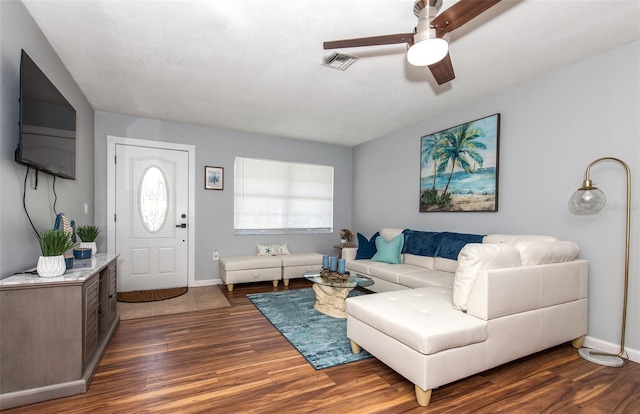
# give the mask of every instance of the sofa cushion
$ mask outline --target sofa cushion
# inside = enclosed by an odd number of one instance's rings
[[[370,267],[369,271],[369,275],[380,279],[395,283],[399,283],[401,275],[405,274],[418,273],[426,270],[419,267],[402,263],[396,264],[380,263],[380,266],[374,266]]]
[[[399,235],[403,233],[404,229],[388,228],[385,228],[381,229],[380,234],[385,240],[390,241],[392,240]]]
[[[438,287],[426,287],[416,289],[402,290],[347,298],[346,303],[346,309],[348,317],[355,318],[379,331],[386,334],[423,354],[432,354],[448,349],[485,341],[487,337],[487,322],[452,308],[451,303],[451,289]]]
[[[257,251],[257,256],[280,255],[289,255],[290,253],[287,244],[275,244],[261,245],[256,245]]]
[[[364,236],[360,233],[357,233],[358,244],[358,248],[356,254],[356,260],[363,259],[371,259],[376,252],[375,240],[379,236],[379,232],[376,232],[369,240]]]
[[[454,273],[427,269],[423,269],[419,271],[405,272],[399,274],[398,281],[399,284],[410,288],[417,288],[431,286],[437,286],[451,288],[453,287],[454,277]]]
[[[362,273],[367,275],[371,275],[371,268],[378,267],[386,264],[382,262],[373,261],[370,259],[360,259],[346,262],[346,267],[349,271],[353,272]]]
[[[528,266],[554,263],[567,262],[575,259],[579,251],[578,244],[568,241],[557,241],[555,242],[517,242],[513,245],[518,251],[520,255],[522,266]]]
[[[455,309],[466,310],[468,301],[475,283],[476,277],[479,270],[486,269],[492,269],[521,266],[520,256],[516,247],[510,244],[488,244],[472,243],[465,246],[460,252],[458,259],[458,268],[455,273],[453,288],[453,305]]]
[[[502,243],[513,244],[519,242],[552,242],[559,241],[558,239],[552,236],[542,235],[513,235],[495,234],[491,234],[484,237],[482,243],[493,244],[498,243]]]
[[[457,260],[448,259],[440,257],[434,257],[434,270],[449,272],[453,274],[456,270],[458,266]]]
[[[371,260],[393,264],[397,264],[401,263],[401,254],[404,241],[404,237],[403,234],[399,234],[390,241],[385,240],[383,237],[377,237],[375,241],[377,251],[371,259]]]
[[[434,269],[434,258],[429,256],[424,256],[407,253],[403,254],[403,263],[411,265],[419,266],[428,269]],[[405,239],[405,247],[406,245],[406,237]]]

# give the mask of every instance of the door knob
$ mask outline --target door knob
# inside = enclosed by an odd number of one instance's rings
[[[179,224],[174,227],[181,228],[187,228],[187,224],[185,223],[181,223],[183,224]]]

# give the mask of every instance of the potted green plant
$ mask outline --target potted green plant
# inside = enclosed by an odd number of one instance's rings
[[[81,241],[80,245],[80,249],[89,248],[91,249],[91,253],[94,254],[97,252],[97,246],[95,241],[100,232],[99,227],[92,225],[83,225],[76,228],[76,233]]]
[[[54,277],[64,274],[66,267],[64,253],[74,247],[74,245],[69,234],[61,230],[47,230],[41,235],[39,240],[42,256],[39,257],[37,268],[39,276],[44,277]]]

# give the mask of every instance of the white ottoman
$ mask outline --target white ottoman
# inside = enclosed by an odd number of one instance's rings
[[[322,254],[316,253],[296,253],[294,254],[277,256],[282,260],[282,276],[284,285],[288,287],[289,279],[298,278],[302,278],[305,272],[318,271],[322,270]]]
[[[264,281],[272,281],[274,287],[277,287],[278,283],[282,276],[282,262],[279,257],[269,256],[232,256],[221,258],[219,262],[220,277],[227,287],[227,291],[232,291],[234,284]]]

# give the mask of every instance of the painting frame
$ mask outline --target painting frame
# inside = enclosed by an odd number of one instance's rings
[[[497,113],[420,137],[419,212],[498,212],[500,125],[500,114]]]
[[[208,190],[224,190],[224,167],[205,166],[204,175],[204,188]]]

